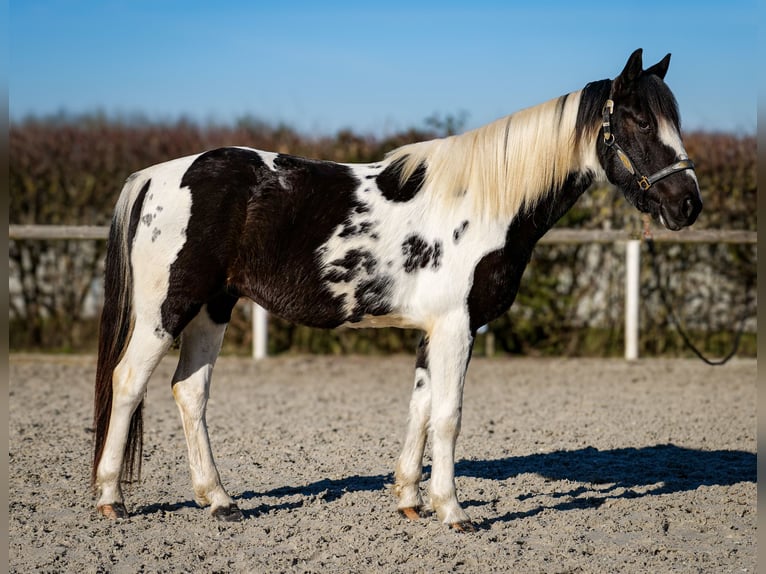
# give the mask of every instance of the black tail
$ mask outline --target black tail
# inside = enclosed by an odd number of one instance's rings
[[[148,180],[138,193],[138,178],[134,176],[126,184],[122,191],[111,225],[107,248],[104,284],[104,301],[99,330],[98,360],[95,384],[94,413],[94,426],[95,442],[91,482],[95,486],[97,467],[102,457],[111,415],[113,391],[112,383],[114,371],[120,360],[131,337],[133,326],[132,296],[133,280],[130,259],[130,249],[144,197],[149,185]],[[133,478],[140,479],[143,432],[143,400],[132,414],[125,451],[121,480],[130,482]]]

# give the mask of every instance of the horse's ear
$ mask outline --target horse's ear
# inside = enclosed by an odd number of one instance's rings
[[[632,53],[628,60],[625,67],[618,77],[614,81],[614,92],[618,93],[629,90],[639,76],[642,72],[642,49],[640,48]]]
[[[668,69],[670,61],[671,55],[669,52],[662,60],[653,66],[646,70],[645,74],[653,74],[657,76],[661,79],[664,79]]]

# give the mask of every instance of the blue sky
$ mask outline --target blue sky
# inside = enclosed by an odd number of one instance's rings
[[[466,128],[475,127],[520,109],[581,88],[589,81],[617,76],[633,49],[643,47],[646,67],[671,52],[673,56],[667,81],[679,101],[685,128],[748,133],[756,131],[758,70],[763,66],[757,59],[757,1],[581,1],[399,1],[375,2],[206,0],[10,0],[9,114],[12,122],[31,115],[98,112],[128,118],[138,115],[154,120],[174,120],[182,116],[200,122],[228,123],[247,115],[274,124],[283,122],[309,135],[330,134],[344,128],[379,136],[422,125],[429,115],[466,114]]]

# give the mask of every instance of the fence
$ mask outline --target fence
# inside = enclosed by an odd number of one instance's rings
[[[618,230],[585,230],[561,228],[551,230],[540,240],[540,244],[624,243],[626,252],[625,295],[625,358],[629,360],[638,359],[639,323],[640,260],[640,241],[627,232]],[[105,226],[9,225],[9,240],[107,240],[109,227]],[[753,244],[757,244],[757,232],[732,230],[695,230],[687,229],[680,231],[654,230],[653,237],[655,242]],[[253,303],[252,312],[253,345],[252,354],[254,359],[259,360],[267,356],[267,312],[257,305]]]

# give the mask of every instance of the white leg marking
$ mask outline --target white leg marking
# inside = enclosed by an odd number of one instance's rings
[[[466,312],[461,310],[438,320],[429,334],[429,366],[431,374],[431,427],[433,444],[432,471],[430,487],[431,504],[442,522],[453,525],[469,522],[469,518],[458,502],[455,488],[454,473],[455,446],[461,424],[463,386],[472,343],[469,328],[469,319]]]
[[[181,351],[178,365],[173,378],[172,386],[173,394],[179,410],[186,438],[192,482],[196,501],[202,506],[211,505],[212,512],[221,507],[229,507],[235,503],[222,486],[210,445],[205,416],[213,367],[220,350],[226,326],[215,324],[209,317],[205,306],[184,330],[181,336]]]
[[[97,507],[124,502],[120,486],[120,478],[131,417],[144,395],[148,381],[162,356],[166,353],[172,342],[171,337],[157,337],[151,323],[137,322],[124,355],[113,374],[113,394],[110,420],[102,457],[97,468],[96,485],[101,491]]]
[[[395,484],[394,491],[398,498],[398,509],[421,508],[423,503],[419,490],[419,484],[422,474],[422,461],[427,435],[427,427],[430,415],[431,405],[431,387],[429,371],[425,368],[417,367],[415,371],[415,381],[409,407],[409,415],[406,435],[395,473]]]

